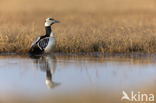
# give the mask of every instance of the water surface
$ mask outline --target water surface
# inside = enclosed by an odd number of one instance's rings
[[[32,58],[25,56],[0,56],[0,103],[15,103],[13,102],[19,103],[23,102],[44,103],[101,103],[121,103],[122,92],[123,90],[128,93],[132,91],[136,92],[147,93],[151,93],[155,94],[156,86],[155,88],[156,82],[156,68],[155,59],[149,58],[129,58],[109,57],[105,58],[91,57],[79,57],[57,56],[45,56],[38,58]]]

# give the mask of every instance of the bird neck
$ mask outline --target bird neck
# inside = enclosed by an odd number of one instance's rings
[[[51,26],[47,26],[45,27],[46,31],[46,36],[49,37],[53,37],[54,35],[54,33],[52,31]]]
[[[52,79],[52,75],[50,71],[51,70],[46,70],[46,79],[51,81]]]

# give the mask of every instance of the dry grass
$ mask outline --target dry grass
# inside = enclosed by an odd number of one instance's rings
[[[68,0],[64,1],[60,0],[17,0],[13,1],[7,0],[0,0],[0,52],[7,52],[26,53],[28,50],[33,40],[38,36],[44,34],[44,19],[48,17],[52,17],[57,19],[61,21],[61,23],[53,26],[53,30],[55,33],[57,41],[56,52],[72,53],[87,52],[101,52],[103,53],[108,52],[112,53],[113,52],[125,53],[132,52],[139,52],[152,53],[156,52],[156,1],[154,0],[97,0]]]

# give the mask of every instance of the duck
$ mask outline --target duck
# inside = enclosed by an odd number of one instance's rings
[[[45,34],[39,37],[32,43],[28,53],[30,55],[36,55],[47,54],[53,52],[56,45],[56,39],[53,31],[52,30],[51,26],[56,23],[60,23],[61,22],[52,18],[48,18],[45,20],[45,24],[44,24],[46,32]]]
[[[57,59],[54,54],[50,54],[48,55],[41,55],[40,57],[35,59],[36,58],[32,59],[33,61],[34,66],[37,66],[35,67],[46,74],[46,76],[45,83],[47,88],[50,89],[52,89],[60,85],[61,83],[53,81],[53,75],[55,74],[57,67],[56,69],[57,63],[56,65],[57,61],[56,59]]]

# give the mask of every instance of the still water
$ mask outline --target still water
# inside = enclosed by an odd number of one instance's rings
[[[38,58],[32,58],[25,56],[0,56],[0,103],[45,103],[121,103],[121,97],[123,96],[122,92],[125,91],[129,96],[132,90],[137,94],[138,93],[155,94],[156,88],[156,60],[153,58],[132,58],[108,57],[104,58],[94,57],[78,57],[60,56],[56,56],[45,56]]]

